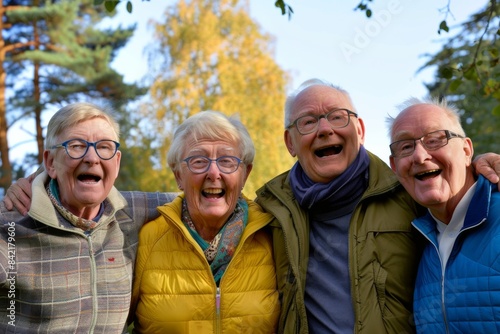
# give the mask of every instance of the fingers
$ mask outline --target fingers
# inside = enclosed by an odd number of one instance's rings
[[[485,174],[483,174],[489,181],[493,183],[497,183],[499,191],[500,191],[499,173],[499,171],[495,171],[494,169],[490,168],[489,169],[490,171]]]
[[[5,206],[8,210],[12,210],[14,208],[23,215],[26,215],[30,207],[31,201],[31,184],[28,179],[24,178],[20,178],[17,182],[13,184],[8,188],[4,200]]]
[[[475,163],[475,169],[477,174],[481,174],[491,182],[494,183],[498,183],[498,187],[500,191],[500,155],[492,153],[487,153],[478,156],[474,161]]]
[[[5,206],[5,207],[8,211],[12,211],[14,209],[14,205],[12,201],[7,197],[6,197],[2,200]]]

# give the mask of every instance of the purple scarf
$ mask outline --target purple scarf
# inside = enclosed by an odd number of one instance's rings
[[[293,192],[301,207],[308,210],[310,209],[321,212],[335,212],[335,216],[341,216],[350,212],[354,207],[368,185],[368,177],[369,157],[363,145],[361,145],[358,155],[351,165],[338,177],[327,183],[317,183],[312,181],[304,172],[299,162],[295,163],[290,172],[290,184]]]

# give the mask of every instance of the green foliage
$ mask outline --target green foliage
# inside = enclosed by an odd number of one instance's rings
[[[355,10],[359,10],[363,12],[365,12],[365,14],[367,18],[371,18],[371,17],[373,13],[371,9],[369,7],[369,3],[373,1],[371,0],[361,0],[359,4],[355,7]]]
[[[94,0],[94,5],[97,6],[105,4],[104,5],[105,9],[109,12],[113,12],[114,11],[116,7],[121,1],[113,0]],[[127,5],[126,6],[129,13],[131,13],[132,9],[132,5],[130,1],[127,1]],[[129,9],[130,7],[130,11]]]
[[[500,152],[500,143],[498,139],[498,129],[500,129],[500,77],[499,54],[500,42],[497,37],[498,26],[500,22],[499,7],[494,0],[487,7],[472,15],[469,20],[463,23],[460,32],[448,38],[441,51],[433,55],[429,55],[429,60],[423,68],[431,67],[436,68],[436,76],[433,83],[426,84],[431,96],[443,96],[458,107],[461,113],[463,126],[468,136],[472,138],[476,152]]]
[[[441,31],[449,32],[449,28],[447,24],[446,20],[443,20],[439,25],[438,33],[439,33],[440,35]]]
[[[97,5],[102,5],[104,4],[105,9],[109,12],[113,12],[121,1],[111,0],[94,0],[94,5],[99,6]],[[132,3],[131,1],[127,1],[126,4],[126,10],[130,13],[132,13]],[[150,0],[146,0],[148,1]]]
[[[498,105],[493,109],[492,114],[495,116],[500,117],[500,105]]]
[[[293,11],[292,7],[287,4],[282,0],[276,0],[275,5],[277,8],[281,9],[282,16],[288,14],[289,19],[290,19],[293,13]]]

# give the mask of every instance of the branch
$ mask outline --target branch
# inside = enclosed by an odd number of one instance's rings
[[[482,82],[482,80],[479,69],[477,65],[477,61],[482,43],[483,43],[484,38],[487,33],[496,8],[496,0],[491,0],[491,5],[489,10],[489,14],[487,20],[485,28],[478,41],[474,55],[471,63],[467,70],[465,68],[462,75],[470,69],[472,68],[474,69],[478,79]]]
[[[29,42],[23,43],[18,43],[10,44],[5,46],[0,49],[0,56],[2,60],[5,56],[5,54],[9,52],[18,48],[29,46],[34,46],[35,44],[34,40]]]
[[[475,54],[474,53],[473,63],[475,66],[479,51],[480,47],[487,32],[494,13],[495,12],[496,4],[496,0],[491,0],[491,5],[489,13],[489,15],[486,26],[483,32],[483,33],[479,39]]]

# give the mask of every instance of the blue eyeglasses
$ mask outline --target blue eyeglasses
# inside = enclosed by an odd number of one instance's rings
[[[112,159],[115,155],[120,145],[118,142],[111,140],[101,140],[94,142],[89,142],[85,140],[81,139],[70,139],[60,144],[52,146],[51,149],[55,149],[57,148],[64,147],[66,152],[70,158],[75,159],[80,159],[84,157],[87,153],[90,146],[94,147],[95,150],[99,158],[103,160],[108,160]]]

